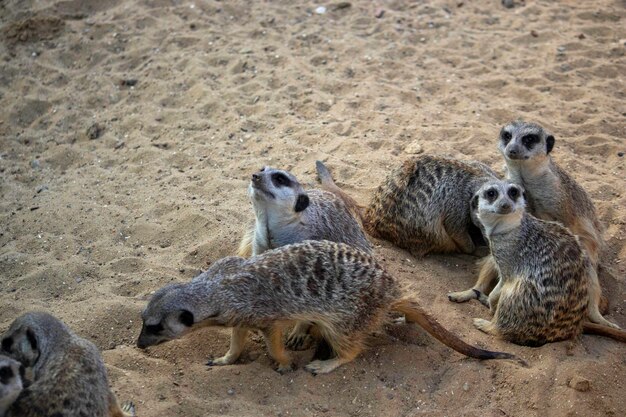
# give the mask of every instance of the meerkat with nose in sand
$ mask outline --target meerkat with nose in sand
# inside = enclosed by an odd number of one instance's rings
[[[594,267],[579,242],[578,238],[558,222],[540,220],[526,213],[523,187],[505,180],[484,184],[472,199],[471,205],[483,227],[484,233],[489,242],[493,260],[499,275],[499,282],[489,295],[488,303],[493,314],[492,320],[474,319],[474,325],[482,331],[521,345],[538,346],[551,342],[575,338],[582,332],[599,334],[626,342],[626,332],[611,327],[583,322],[587,318],[589,274],[594,272]]]
[[[0,355],[0,417],[5,417],[6,412],[15,401],[24,388],[23,375],[24,377],[24,367],[17,361],[4,355]]]
[[[1,337],[1,353],[16,360],[32,373],[32,379],[6,411],[6,417],[88,416],[93,417],[130,417],[135,415],[133,403],[127,403],[121,409],[114,394],[109,387],[106,370],[98,349],[90,342],[75,335],[64,323],[47,313],[31,312],[18,317]]]
[[[288,171],[265,167],[253,175],[249,187],[249,192],[255,216],[255,223],[246,233],[239,248],[238,255],[244,257],[261,254],[267,250],[306,240],[328,240],[348,244],[369,253],[372,248],[362,229],[356,203],[336,186],[328,169],[322,162],[316,161],[317,174],[324,190],[315,189],[305,190],[295,176]],[[287,346],[291,349],[299,350],[308,348],[313,340],[308,333],[310,326],[305,323],[297,323],[287,340]]]
[[[507,179],[522,186],[526,193],[529,212],[539,219],[558,221],[579,237],[580,241],[597,273],[590,275],[588,316],[592,322],[618,328],[618,326],[605,319],[600,312],[601,289],[597,274],[600,254],[604,246],[603,236],[603,228],[598,219],[594,205],[587,193],[571,176],[554,162],[550,155],[555,143],[555,137],[538,124],[516,121],[504,126],[500,132],[498,147],[506,162]]]
[[[364,227],[371,236],[387,240],[419,257],[432,253],[447,253],[451,252],[474,253],[476,246],[476,241],[480,241],[480,231],[471,216],[469,202],[473,194],[487,181],[497,179],[496,174],[487,166],[479,162],[471,161],[462,161],[445,157],[425,155],[407,160],[399,167],[393,170],[376,192],[364,215]]]
[[[367,335],[378,328],[391,310],[405,314],[408,319],[420,325],[433,336],[451,348],[470,357],[485,359],[519,359],[512,354],[488,351],[468,345],[440,325],[413,300],[403,297],[399,285],[371,255],[346,244],[324,241],[306,241],[301,243],[284,246],[249,259],[230,257],[218,261],[205,272],[187,283],[169,285],[157,291],[142,313],[143,325],[137,346],[143,348],[177,338],[196,329],[207,326],[221,326],[234,327],[229,351],[223,357],[210,361],[208,365],[224,365],[234,363],[242,352],[247,333],[251,329],[258,329],[263,333],[270,356],[276,361],[280,372],[292,370],[292,361],[285,352],[282,340],[283,328],[294,321],[310,323],[318,334],[330,345],[336,356],[327,360],[315,360],[305,366],[307,370],[316,374],[330,372],[339,366],[353,360],[364,348]]]

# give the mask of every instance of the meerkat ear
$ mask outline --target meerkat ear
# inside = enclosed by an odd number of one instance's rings
[[[2,351],[3,350],[6,352],[10,352],[11,348],[13,344],[13,339],[10,337],[6,337],[8,338],[3,339],[1,343],[2,347]]]
[[[478,208],[479,198],[478,194],[477,194],[471,199],[470,206],[472,211],[477,209]]]
[[[552,151],[555,141],[555,139],[553,135],[548,135],[546,138],[546,153],[548,154]]]
[[[179,321],[184,325],[188,327],[191,327],[194,323],[194,314],[187,310],[183,310],[180,314],[179,317]]]
[[[308,195],[304,194],[299,194],[297,198],[296,203],[294,208],[295,212],[300,212],[304,210],[309,206],[310,202]]]

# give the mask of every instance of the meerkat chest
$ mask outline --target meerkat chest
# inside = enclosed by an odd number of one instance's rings
[[[257,255],[267,250],[274,249],[285,245],[299,242],[308,238],[305,228],[298,216],[282,216],[269,213],[266,215],[257,217],[253,247],[253,254]]]

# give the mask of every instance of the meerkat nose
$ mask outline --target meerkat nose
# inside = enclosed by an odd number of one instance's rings
[[[260,180],[260,176],[257,174],[252,174],[252,181],[258,181]]]

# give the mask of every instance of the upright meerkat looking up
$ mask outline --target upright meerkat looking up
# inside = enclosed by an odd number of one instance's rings
[[[540,220],[526,213],[522,186],[503,181],[484,184],[473,198],[471,203],[484,229],[499,276],[499,282],[487,299],[493,315],[493,320],[475,319],[474,324],[478,329],[518,344],[535,346],[576,337],[581,333],[587,315],[589,274],[594,272],[594,268],[578,240],[567,228],[556,222]],[[603,335],[625,341],[625,332],[609,327],[592,325],[589,332]]]
[[[2,353],[18,361],[27,368],[32,370],[33,378],[32,383],[23,390],[7,411],[6,417],[88,416],[93,417],[117,417],[134,416],[134,406],[129,403],[122,410],[118,404],[114,394],[109,387],[105,366],[95,345],[75,335],[64,323],[47,313],[31,312],[18,317],[1,337]]]
[[[348,244],[370,253],[372,248],[359,223],[351,211],[351,207],[337,193],[314,189],[305,191],[296,177],[287,171],[264,167],[258,172],[252,175],[249,192],[255,215],[255,225],[249,229],[241,243],[238,254],[244,257],[260,254],[267,250],[306,240],[329,240]],[[322,184],[334,184],[325,166],[318,161],[318,171],[322,170]]]
[[[24,388],[23,384],[24,368],[18,361],[3,355],[0,355],[0,417],[4,417],[7,410],[12,405]]]
[[[251,329],[261,330],[265,338],[269,353],[277,363],[279,372],[291,370],[292,365],[283,348],[282,329],[291,322],[307,322],[326,340],[336,354],[333,359],[312,361],[305,368],[314,373],[326,373],[354,359],[363,349],[367,335],[378,328],[390,310],[401,312],[448,346],[468,356],[484,359],[517,359],[513,354],[486,351],[467,345],[440,325],[413,301],[403,297],[397,283],[371,255],[345,244],[326,241],[306,241],[301,243],[284,246],[252,258],[228,257],[219,261],[189,283],[169,285],[157,291],[142,313],[143,325],[137,346],[143,348],[177,338],[193,330],[206,326],[222,326],[233,327],[233,336],[229,350],[224,357],[208,362],[212,365],[233,364],[242,352],[247,333]]]
[[[507,178],[511,181],[524,187],[526,195],[529,212],[539,219],[558,221],[579,237],[581,243],[597,272],[600,253],[604,245],[602,234],[603,229],[599,221],[592,201],[583,188],[567,173],[554,162],[550,155],[555,143],[555,137],[537,124],[515,121],[501,129],[498,148],[506,160]],[[599,310],[601,290],[596,272],[591,278],[589,290],[589,317],[592,322],[617,327],[602,316]]]
[[[480,231],[472,220],[469,204],[471,198],[484,182],[497,179],[496,174],[487,166],[478,162],[466,162],[444,157],[426,155],[407,160],[399,167],[393,170],[376,192],[364,216],[365,227],[368,233],[375,237],[385,239],[417,256],[424,256],[429,253],[446,252],[471,253],[475,251],[475,236],[480,236]]]

